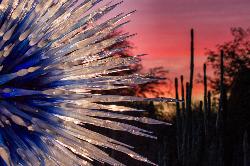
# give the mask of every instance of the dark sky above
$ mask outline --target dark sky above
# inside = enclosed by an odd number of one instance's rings
[[[165,56],[181,55],[185,54],[188,48],[189,36],[188,31],[193,27],[196,31],[197,51],[198,55],[203,53],[204,48],[210,48],[217,44],[230,38],[230,28],[237,26],[248,27],[250,23],[250,0],[125,0],[122,6],[123,10],[128,11],[136,9],[137,13],[131,16],[132,23],[126,27],[126,30],[138,33],[138,35],[134,40],[139,51],[153,53],[152,57]]]

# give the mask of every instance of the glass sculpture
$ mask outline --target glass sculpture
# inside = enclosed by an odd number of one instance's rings
[[[122,21],[132,13],[121,13],[107,20],[101,18],[118,6],[121,2],[112,2],[100,7],[96,6],[102,0],[2,0],[0,7],[0,115],[0,159],[1,165],[30,165],[34,166],[43,165],[63,165],[67,166],[80,165],[92,165],[92,161],[114,165],[124,165],[100,149],[107,148],[122,152],[137,160],[154,164],[142,156],[132,151],[132,147],[124,143],[115,140],[85,127],[88,124],[112,130],[129,132],[135,135],[154,138],[149,131],[127,124],[126,121],[136,121],[149,124],[162,124],[162,122],[148,118],[125,115],[124,112],[140,110],[121,104],[125,102],[148,101],[167,101],[171,102],[176,100],[164,98],[149,99],[132,96],[125,96],[113,94],[108,94],[108,91],[130,88],[136,85],[154,81],[154,79],[138,74],[126,72],[131,69],[131,65],[138,63],[140,59],[136,56],[123,57],[118,54],[127,48],[121,47],[112,47],[127,39],[130,35],[126,33],[124,34],[110,35],[129,21]],[[93,10],[94,5],[97,9]]]

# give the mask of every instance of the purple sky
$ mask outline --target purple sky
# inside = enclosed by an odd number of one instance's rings
[[[118,10],[129,11],[136,9],[138,11],[129,18],[133,21],[123,29],[132,33],[138,33],[138,35],[132,39],[135,47],[134,52],[139,54],[144,53],[149,55],[143,58],[145,67],[163,66],[170,70],[172,76],[177,76],[183,74],[187,76],[189,64],[189,32],[191,28],[195,28],[196,52],[196,71],[200,71],[200,70],[205,58],[204,54],[205,48],[214,48],[215,45],[231,39],[230,32],[230,27],[250,27],[250,0],[124,0],[124,2]]]
[[[137,13],[131,17],[132,21],[125,29],[129,31],[138,33],[138,36],[133,40],[138,52],[150,52],[151,59],[155,59],[157,57],[166,57],[186,54],[188,50],[189,38],[189,31],[192,27],[196,29],[197,53],[201,55],[206,47],[210,48],[218,43],[230,39],[229,32],[230,27],[239,26],[248,27],[250,23],[250,0],[174,0],[125,0],[122,6],[123,10],[128,11],[136,9]]]

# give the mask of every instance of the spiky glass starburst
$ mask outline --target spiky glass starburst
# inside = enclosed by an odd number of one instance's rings
[[[130,35],[109,35],[124,24],[121,20],[129,15],[121,13],[108,20],[99,22],[102,17],[116,7],[120,3],[109,3],[96,10],[91,9],[102,0],[2,0],[0,7],[0,84],[0,165],[30,165],[34,166],[43,165],[91,165],[92,161],[96,161],[113,165],[122,165],[99,148],[108,148],[122,152],[137,160],[150,163],[147,159],[133,152],[130,146],[115,140],[86,128],[86,124],[119,131],[125,131],[140,136],[151,137],[150,132],[116,120],[137,121],[150,124],[160,124],[163,123],[152,119],[125,115],[121,112],[134,111],[138,110],[117,103],[136,101],[161,100],[168,101],[168,99],[148,99],[128,96],[112,95],[103,94],[102,91],[114,90],[128,88],[132,85],[145,83],[153,80],[136,74],[122,74],[129,70],[131,65],[138,63],[139,58],[119,56],[124,48],[111,47],[125,40]]]

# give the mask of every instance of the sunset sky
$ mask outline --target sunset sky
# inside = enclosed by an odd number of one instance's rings
[[[196,52],[196,74],[200,70],[205,58],[204,54],[205,48],[214,48],[215,45],[231,39],[230,32],[230,27],[250,27],[250,0],[125,0],[119,9],[125,11],[138,10],[135,14],[130,17],[132,22],[124,28],[126,31],[139,34],[131,40],[135,47],[134,52],[139,54],[144,53],[149,54],[143,58],[143,63],[145,67],[149,68],[157,66],[163,66],[169,69],[171,77],[177,76],[183,74],[187,76],[189,64],[189,49],[190,45],[189,32],[191,28],[195,28]]]

